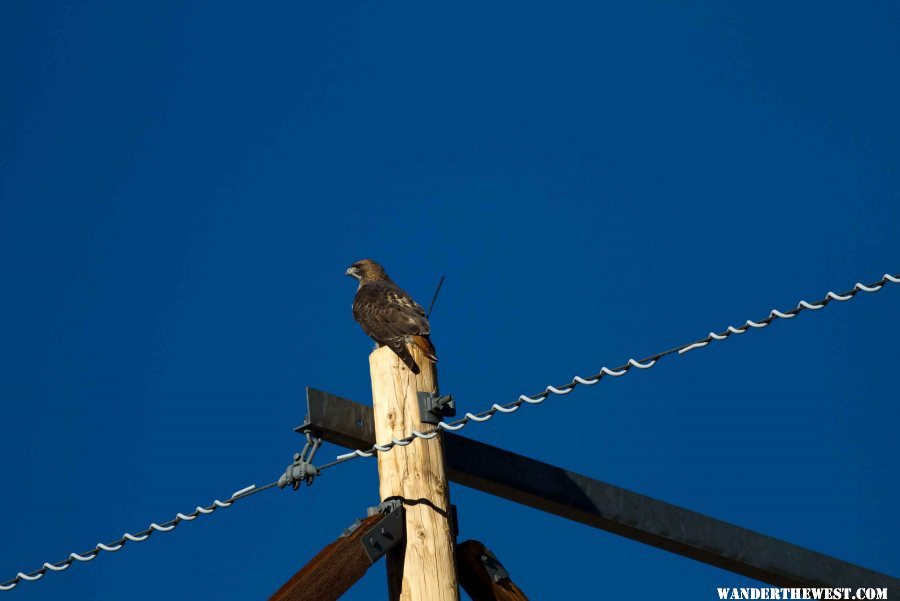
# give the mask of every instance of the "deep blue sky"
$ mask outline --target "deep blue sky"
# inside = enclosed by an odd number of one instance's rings
[[[427,302],[441,272],[448,278],[432,320],[443,391],[454,393],[462,409],[476,410],[687,341],[745,320],[900,270],[900,7],[895,3],[715,3],[679,3],[278,3],[3,3],[0,13],[0,390],[2,404],[0,581],[241,489],[275,480],[302,441],[290,429],[302,420],[305,385],[369,402],[368,341],[349,314],[354,285],[342,272],[354,259],[374,257],[421,302]],[[801,317],[467,430],[470,436],[894,575],[900,575],[896,387],[900,285]],[[270,491],[211,517],[8,593],[17,599],[263,599],[378,498],[375,463],[357,460],[300,492]],[[484,540],[531,598],[714,598],[714,587],[748,584],[746,579],[454,485],[462,537]],[[346,598],[384,598],[384,569],[378,565]]]

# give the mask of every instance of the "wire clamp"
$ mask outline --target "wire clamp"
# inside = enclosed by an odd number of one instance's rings
[[[293,463],[286,468],[285,473],[278,479],[278,487],[283,489],[286,485],[291,485],[294,490],[298,490],[301,484],[305,482],[307,486],[311,485],[315,476],[319,475],[319,471],[312,462],[316,452],[322,443],[322,439],[320,435],[310,430],[305,430],[307,441],[302,451],[294,454],[294,458]]]
[[[454,417],[456,413],[455,401],[451,395],[436,396],[435,394],[428,392],[418,392],[417,395],[420,412],[420,421],[424,423],[437,424],[441,422],[443,417]]]

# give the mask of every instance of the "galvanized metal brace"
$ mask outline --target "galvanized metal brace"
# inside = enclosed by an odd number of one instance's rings
[[[379,513],[385,513],[384,517],[376,523],[369,533],[360,539],[364,549],[372,565],[384,555],[404,540],[405,536],[405,529],[404,508],[400,499],[386,501],[377,507],[369,509],[369,515],[375,515]]]
[[[510,576],[508,572],[496,557],[490,550],[485,549],[485,552],[481,555],[480,560],[493,582],[498,583],[503,580],[509,579]]]

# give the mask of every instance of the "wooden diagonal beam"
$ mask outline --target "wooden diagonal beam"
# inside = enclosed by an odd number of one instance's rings
[[[335,601],[365,574],[371,564],[361,541],[375,526],[383,516],[378,514],[367,517],[351,534],[339,538],[325,547],[269,598],[269,601]]]
[[[457,553],[458,575],[460,584],[473,601],[528,601],[527,597],[508,576],[499,578],[489,572],[487,565],[489,563],[500,565],[496,559],[480,541],[469,540],[457,545]]]

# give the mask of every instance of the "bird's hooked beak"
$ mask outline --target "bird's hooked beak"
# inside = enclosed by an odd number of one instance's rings
[[[345,271],[345,275],[351,277],[358,279],[358,274],[357,270],[353,267],[350,267]]]

